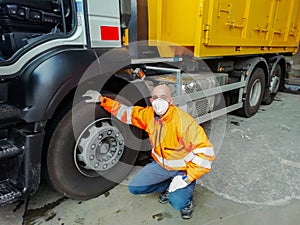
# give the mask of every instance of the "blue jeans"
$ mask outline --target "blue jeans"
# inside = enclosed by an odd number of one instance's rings
[[[173,178],[178,175],[185,174],[185,172],[181,171],[167,170],[163,168],[155,162],[153,162],[148,164],[140,171],[134,176],[130,182],[128,187],[129,191],[133,194],[146,194],[158,192],[163,192],[167,190]],[[196,182],[194,181],[186,187],[177,190],[169,193],[169,202],[174,209],[180,210],[184,209],[192,200],[193,196],[193,191],[195,187]]]

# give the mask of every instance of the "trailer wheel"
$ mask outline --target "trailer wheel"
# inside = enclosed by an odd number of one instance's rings
[[[95,197],[109,190],[121,182],[128,175],[134,164],[139,151],[140,143],[133,144],[132,140],[139,140],[142,134],[141,130],[122,123],[114,118],[99,105],[81,103],[68,111],[58,124],[50,141],[47,156],[47,174],[52,186],[59,192],[68,197],[73,199],[84,200]],[[73,125],[76,122],[76,129],[75,131]],[[90,118],[91,113],[96,117]]]
[[[248,82],[247,89],[245,96],[245,99],[242,111],[243,116],[250,117],[254,115],[258,110],[261,104],[264,93],[265,87],[265,74],[263,69],[261,68],[256,68],[253,72]]]
[[[272,72],[270,84],[268,90],[266,90],[266,91],[263,103],[267,105],[271,104],[273,101],[276,95],[280,88],[281,84],[281,79],[282,75],[281,68],[279,64],[277,64],[275,68],[273,74]]]

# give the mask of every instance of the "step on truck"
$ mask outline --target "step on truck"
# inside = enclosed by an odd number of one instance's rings
[[[120,122],[97,105],[85,103],[82,95],[88,90],[93,89],[129,105],[148,106],[152,86],[163,83],[170,86],[178,105],[186,110],[201,123],[233,111],[247,117],[254,116],[262,103],[270,104],[283,83],[287,70],[285,56],[292,55],[298,51],[300,21],[299,23],[300,2],[295,0],[248,0],[244,1],[234,0],[192,0],[187,2],[179,0],[32,0],[25,1],[11,0],[0,0],[0,204],[9,203],[29,196],[37,191],[42,177],[56,190],[67,197],[75,199],[88,199],[98,196],[121,182],[129,173],[137,158],[140,149],[147,148],[147,138],[143,132]]]

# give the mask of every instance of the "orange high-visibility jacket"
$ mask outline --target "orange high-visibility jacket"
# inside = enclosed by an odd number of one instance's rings
[[[175,106],[171,105],[164,116],[155,118],[155,113],[151,106],[146,107],[134,106],[127,106],[111,99],[106,97],[101,97],[101,106],[117,118],[123,122],[137,127],[144,130],[148,133],[150,141],[153,147],[152,152],[152,156],[156,162],[166,169],[171,170],[182,170],[186,171],[189,181],[194,181],[204,174],[210,171],[212,162],[214,159],[214,150],[203,129],[191,116],[182,110]]]

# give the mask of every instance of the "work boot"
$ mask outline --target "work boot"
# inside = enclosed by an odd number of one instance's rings
[[[169,202],[169,198],[167,197],[169,197],[169,193],[167,189],[166,191],[165,191],[161,193],[160,194],[158,200],[161,204],[165,204]]]
[[[184,219],[188,219],[192,218],[193,208],[193,206],[192,201],[182,210],[181,211],[181,217]]]

